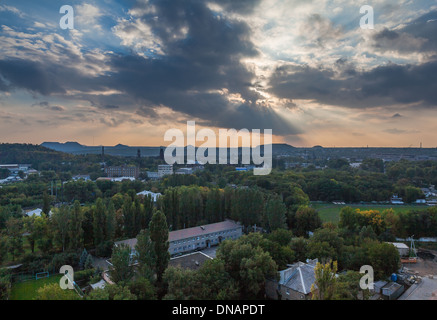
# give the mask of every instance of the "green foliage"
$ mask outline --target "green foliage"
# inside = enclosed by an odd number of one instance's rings
[[[113,249],[111,260],[112,265],[110,269],[111,280],[117,283],[127,283],[133,276],[133,270],[131,264],[131,249],[128,245],[124,244],[120,244]]]
[[[217,258],[222,260],[225,265],[225,269],[239,286],[239,292],[242,297],[253,298],[259,297],[264,294],[265,278],[276,278],[277,274],[277,266],[271,257],[269,253],[265,252],[260,246],[255,247],[250,243],[251,239],[243,237],[236,241],[224,241],[219,248],[217,252]]]
[[[128,287],[126,286],[116,284],[112,285],[107,284],[104,289],[96,289],[90,292],[86,298],[88,300],[137,300],[137,298],[134,294],[130,292]]]
[[[332,262],[330,261],[325,264],[317,263],[315,269],[315,281],[311,288],[312,298],[314,300],[333,300],[335,292],[337,283],[336,275],[337,269],[337,261]]]
[[[391,275],[392,273],[397,272],[400,266],[400,258],[398,250],[391,244],[387,243],[382,243],[374,242],[369,244],[367,253],[369,258],[369,264],[373,267],[376,280],[377,279],[383,279]]]
[[[162,276],[166,268],[167,268],[170,257],[168,250],[169,246],[168,238],[169,234],[166,218],[164,214],[160,211],[156,211],[152,218],[149,226],[150,234],[150,238],[153,244],[154,248],[154,252],[156,259],[156,273],[158,282],[162,282]]]
[[[363,275],[358,272],[354,271],[348,271],[344,274],[340,274],[336,281],[335,292],[333,298],[335,300],[368,300],[371,294],[369,289],[363,290],[360,287],[360,280]]]
[[[147,279],[153,283],[155,273],[156,259],[155,246],[150,237],[150,232],[147,230],[142,230],[137,237],[137,243],[135,248],[136,252],[136,259],[138,263],[138,273],[143,277]]]
[[[88,255],[86,260],[84,266],[85,269],[89,269],[93,268],[93,259],[91,255]]]
[[[6,223],[6,231],[8,238],[8,248],[9,252],[12,256],[12,260],[14,261],[16,257],[20,256],[24,252],[23,245],[23,240],[22,236],[23,224],[21,219],[10,217]]]
[[[313,231],[322,226],[322,223],[317,211],[315,209],[308,207],[300,207],[296,213],[290,212],[289,217],[289,223],[291,228],[296,235],[306,237],[308,236],[308,232]]]
[[[129,287],[130,292],[136,296],[138,300],[156,300],[156,294],[154,286],[151,283],[147,278],[137,277],[136,279],[128,284],[128,289]]]
[[[170,267],[165,271],[163,278],[164,282],[168,285],[168,291],[164,298],[167,300],[223,300],[236,299],[239,297],[238,286],[226,270],[224,262],[219,259],[214,259],[205,262],[199,270],[195,271],[178,268]]]
[[[264,224],[267,229],[271,231],[274,231],[278,229],[286,229],[286,207],[282,200],[279,196],[271,196],[268,200],[265,206],[265,222]]]
[[[0,300],[8,300],[10,295],[11,283],[11,277],[8,271],[1,269],[0,270]]]
[[[51,283],[53,284],[48,284],[38,290],[37,293],[35,300],[79,300],[80,298],[76,293],[70,290],[63,290],[59,285],[59,283]]]

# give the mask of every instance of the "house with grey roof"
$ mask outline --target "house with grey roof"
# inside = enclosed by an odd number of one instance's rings
[[[311,288],[315,281],[315,267],[318,260],[314,259],[315,260],[307,260],[307,263],[299,262],[291,265],[286,269],[279,272],[279,281],[268,279],[266,281],[266,294],[268,298],[276,300],[306,300],[311,299],[312,295],[311,292]]]

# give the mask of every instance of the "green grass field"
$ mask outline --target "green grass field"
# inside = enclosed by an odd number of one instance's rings
[[[33,300],[36,296],[38,289],[48,284],[59,283],[60,279],[62,275],[57,275],[49,278],[44,278],[37,280],[31,280],[19,283],[16,283],[12,285],[10,300]]]
[[[330,203],[312,203],[311,206],[316,209],[319,213],[322,222],[328,222],[339,223],[339,217],[340,211],[343,207],[350,206],[350,207],[362,210],[377,210],[381,212],[387,209],[391,208],[396,212],[403,212],[408,211],[414,209],[426,209],[426,206],[410,205],[375,205],[371,204],[367,205],[359,204],[361,205],[337,205]]]

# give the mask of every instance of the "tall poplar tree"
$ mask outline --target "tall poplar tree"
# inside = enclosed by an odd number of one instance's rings
[[[156,256],[156,271],[158,283],[162,281],[162,276],[168,265],[170,255],[168,251],[169,247],[169,241],[168,243],[169,234],[168,227],[165,215],[160,211],[156,211],[152,218],[149,228],[150,230],[150,237],[153,243],[154,248]]]

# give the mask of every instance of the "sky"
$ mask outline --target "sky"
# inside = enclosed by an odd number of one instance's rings
[[[152,146],[167,145],[163,137],[167,130],[175,128],[186,131],[187,121],[195,121],[197,130],[208,127],[216,132],[220,129],[272,129],[274,143],[286,143],[298,147],[321,145],[325,147],[418,147],[422,141],[423,147],[437,147],[437,0],[377,0],[369,1],[319,0],[103,0],[96,1],[55,0],[0,0],[0,142],[41,143],[45,141],[75,141],[87,145],[110,145]],[[61,29],[62,5],[70,5],[74,10],[74,29]],[[362,29],[359,21],[369,12],[359,13],[362,5],[372,5],[374,16],[374,29]]]

